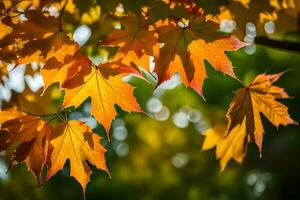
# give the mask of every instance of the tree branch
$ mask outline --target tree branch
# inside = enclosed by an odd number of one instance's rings
[[[300,43],[293,42],[281,40],[278,40],[270,39],[266,37],[256,37],[255,40],[255,44],[259,44],[271,47],[282,49],[290,51],[293,51],[300,52]]]

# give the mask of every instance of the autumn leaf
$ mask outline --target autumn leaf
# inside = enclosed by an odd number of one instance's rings
[[[44,166],[46,161],[47,151],[46,136],[52,133],[52,127],[47,123],[43,121],[38,117],[29,115],[16,111],[1,111],[0,114],[1,131],[0,132],[0,151],[6,150],[11,163],[10,165],[14,165],[23,162],[25,162],[29,169],[35,176],[38,183],[40,183],[40,174]]]
[[[91,97],[91,114],[103,125],[108,135],[110,127],[112,121],[117,114],[115,107],[116,104],[121,107],[124,111],[131,112],[131,111],[140,112],[142,111],[137,102],[133,94],[133,87],[127,83],[122,80],[122,78],[132,72],[129,66],[125,66],[119,62],[112,62],[103,64],[98,67],[94,66],[90,66],[89,68],[85,68],[85,71],[81,73],[81,75],[76,77],[71,80],[66,82],[63,86],[65,91],[65,95],[63,107],[75,106],[76,107],[80,106],[88,97]]]
[[[156,62],[155,71],[159,76],[158,84],[170,79],[177,71],[185,85],[191,87],[203,97],[202,87],[206,74],[204,62],[206,60],[210,62],[216,70],[225,73],[232,77],[236,78],[234,73],[232,64],[228,57],[226,56],[225,51],[234,51],[246,45],[245,43],[241,42],[233,36],[222,38],[221,34],[218,31],[218,25],[210,21],[205,21],[204,17],[201,14],[191,21],[185,22],[190,24],[183,24],[183,22],[177,21],[171,19],[165,20],[162,24],[158,25],[157,30],[159,34],[159,41],[165,45],[160,50],[159,56]]]
[[[51,58],[51,57],[55,57],[59,62],[64,62],[64,58],[68,55],[72,56],[79,50],[79,46],[73,41],[62,31],[60,19],[45,14],[34,10],[29,10],[25,12],[27,20],[11,26],[14,31],[4,37],[0,41],[0,49],[4,49],[11,45],[15,45],[17,48],[17,63],[22,64],[26,64],[32,62],[44,62]]]
[[[135,52],[135,53],[139,58],[146,53],[148,55],[153,55],[153,47],[157,42],[157,38],[154,30],[150,30],[149,23],[142,15],[138,17],[132,13],[128,13],[127,15],[120,17],[115,17],[125,29],[116,29],[109,35],[107,37],[104,41],[100,43],[101,45],[114,46],[120,46],[118,52],[126,54],[131,51]]]
[[[46,137],[51,134],[52,134],[53,130],[52,126],[51,126],[45,122],[40,121],[40,125],[38,126],[36,131],[38,132],[37,136],[33,139],[31,141],[20,144],[16,150],[13,160],[12,164],[16,164],[21,162],[25,160],[29,170],[32,171],[35,176],[37,180],[37,183],[40,184],[40,175],[46,162],[48,140],[47,142]]]
[[[99,169],[108,171],[105,164],[105,160],[104,156],[105,150],[100,143],[100,138],[97,134],[93,133],[89,127],[81,122],[77,121],[69,121],[61,123],[54,128],[50,123],[54,119],[59,116],[53,114],[53,118],[48,122],[43,121],[40,117],[13,110],[8,111],[0,111],[0,122],[1,126],[0,135],[0,151],[5,150],[7,155],[11,161],[10,166],[23,162],[26,162],[28,168],[36,177],[38,184],[40,184],[40,174],[46,163],[48,167],[48,172],[46,180],[48,180],[58,171],[63,168],[65,163],[69,158],[71,165],[71,176],[75,177],[78,182],[82,185],[84,192],[91,173],[90,169],[85,161],[88,161]]]
[[[69,160],[70,162],[70,175],[74,177],[81,185],[85,194],[85,192],[87,183],[89,182],[89,179],[92,172],[90,168],[87,163],[87,161],[95,166],[99,169],[101,169],[109,173],[105,163],[105,159],[104,155],[106,150],[100,143],[100,137],[96,134],[92,132],[91,128],[81,122],[77,121],[68,121],[57,126],[54,133],[50,138],[49,153],[47,164],[49,169],[47,175],[46,180],[48,180],[55,174],[64,167],[66,161]]]
[[[237,162],[241,164],[243,160],[246,155],[248,138],[246,136],[245,125],[246,120],[239,124],[235,127],[226,135],[226,127],[221,125],[211,128],[206,131],[202,134],[206,136],[202,146],[202,150],[208,150],[216,147],[216,153],[217,159],[220,159],[220,163],[221,171],[225,171],[224,170],[230,160],[233,159]]]
[[[228,134],[237,126],[242,124],[243,120],[246,120],[246,126],[245,130],[247,137],[249,136],[251,141],[255,142],[258,147],[261,155],[262,153],[262,146],[263,140],[264,130],[260,114],[261,113],[275,126],[278,128],[280,124],[286,126],[290,124],[297,124],[290,116],[288,112],[288,108],[276,99],[285,99],[289,98],[288,94],[284,90],[284,89],[272,84],[279,79],[283,73],[278,74],[269,75],[267,74],[262,74],[258,75],[250,85],[244,88],[239,89],[235,94],[233,101],[231,103],[227,113],[228,123]]]
[[[150,62],[149,57],[154,55],[154,49],[157,44],[157,36],[155,31],[153,27],[150,27],[150,20],[145,18],[147,17],[142,15],[138,17],[134,14],[130,12],[126,15],[121,17],[114,16],[115,19],[118,20],[123,27],[122,29],[116,29],[103,40],[100,44],[106,46],[119,46],[119,48],[116,57],[124,57],[125,60],[130,58],[131,62],[138,64],[140,64],[140,59],[144,56],[148,58],[148,63]],[[145,66],[148,66],[147,62]]]
[[[220,161],[221,171],[223,171],[230,160],[232,159],[241,164],[246,155],[248,143],[254,141],[257,145],[261,154],[262,150],[262,144],[264,131],[261,119],[260,113],[264,114],[270,122],[278,128],[279,125],[298,124],[293,120],[291,119],[287,111],[287,107],[275,100],[278,99],[284,99],[289,98],[288,94],[283,89],[272,84],[277,81],[283,73],[271,75],[262,74],[258,75],[250,85],[237,91],[235,96],[228,111],[227,116],[229,122],[227,131],[225,125],[217,125],[205,131],[205,139],[201,150],[208,150],[216,147],[216,156]]]
[[[44,83],[44,90],[45,90],[51,85],[58,82],[61,86],[62,85],[67,81],[77,75],[81,73],[81,71],[84,71],[91,66],[92,62],[79,51],[80,52],[78,52],[72,56],[66,56],[64,62],[64,63],[59,62],[55,57],[50,58],[41,70],[41,73],[43,77]]]
[[[18,47],[16,61],[18,64],[36,62],[45,64],[41,71],[45,84],[44,91],[52,84],[58,82],[62,85],[66,81],[80,72],[78,71],[92,63],[80,52],[79,45],[70,38],[62,29],[60,18],[49,16],[45,13],[42,13],[35,10],[30,10],[25,13],[27,20],[12,26],[14,30],[11,34],[9,34],[0,41],[0,50],[2,46],[4,49],[9,45],[17,45]]]

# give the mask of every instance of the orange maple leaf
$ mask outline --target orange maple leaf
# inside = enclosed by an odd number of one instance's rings
[[[158,84],[170,79],[177,71],[185,85],[191,87],[203,97],[202,87],[206,74],[204,60],[208,60],[213,66],[217,70],[227,74],[232,77],[236,78],[232,68],[233,68],[232,64],[224,52],[227,51],[233,51],[247,45],[234,37],[225,37],[218,33],[218,25],[211,21],[205,21],[203,14],[184,22],[172,19],[168,19],[158,24],[156,29],[159,34],[159,41],[165,45],[160,49],[159,56],[156,61],[155,71],[159,76]]]
[[[135,53],[139,59],[145,54],[149,55],[153,55],[153,48],[157,42],[157,37],[154,29],[149,27],[150,25],[149,20],[146,20],[143,16],[139,16],[139,18],[133,13],[129,12],[127,15],[120,17],[115,16],[115,17],[125,29],[116,29],[110,34],[107,37],[104,41],[99,44],[109,46],[118,46],[120,47],[118,51],[120,53],[126,54],[131,51],[135,52]]]
[[[86,67],[82,73],[67,82],[62,86],[65,91],[65,95],[63,107],[75,106],[76,107],[80,106],[88,97],[91,97],[91,114],[103,125],[108,135],[111,123],[117,114],[115,107],[115,104],[119,105],[124,111],[131,112],[131,111],[142,112],[133,94],[133,87],[122,80],[122,78],[132,72],[132,67],[123,64],[119,62],[109,62],[103,64],[98,67],[91,65],[90,67]]]
[[[64,63],[59,62],[55,57],[53,57],[49,59],[41,70],[41,75],[43,76],[44,84],[44,90],[46,90],[52,84],[57,82],[61,85],[62,85],[67,81],[73,78],[77,75],[84,71],[92,65],[92,62],[79,51],[72,56],[66,56],[64,62]]]
[[[246,126],[244,130],[249,137],[252,142],[254,141],[257,145],[261,155],[262,151],[262,146],[264,130],[260,114],[261,113],[275,126],[278,128],[280,124],[286,126],[290,124],[298,124],[292,119],[291,119],[286,106],[275,100],[278,99],[285,99],[289,98],[288,94],[283,90],[285,89],[272,85],[279,79],[283,73],[270,75],[264,74],[258,75],[250,85],[244,88],[239,89],[235,94],[234,98],[227,113],[228,122],[228,129],[227,133],[230,133],[237,125],[242,124],[243,120],[246,120]]]
[[[10,166],[23,162],[27,164],[28,168],[36,177],[38,184],[40,184],[40,174],[46,164],[48,167],[48,172],[46,178],[48,181],[58,170],[62,169],[67,159],[69,159],[71,164],[71,176],[75,177],[78,182],[80,182],[84,192],[91,173],[92,173],[86,162],[87,160],[98,168],[108,172],[105,162],[104,154],[106,150],[100,143],[100,137],[91,130],[88,126],[81,122],[77,121],[69,121],[61,123],[55,127],[50,124],[52,120],[58,118],[58,115],[53,114],[53,118],[47,122],[43,121],[40,117],[13,110],[9,111],[0,111],[0,122],[1,126],[0,135],[0,151],[6,150],[6,154],[11,161]]]
[[[47,163],[49,171],[47,175],[46,180],[48,180],[55,174],[64,167],[66,161],[69,160],[70,162],[70,175],[74,177],[81,185],[85,195],[86,186],[89,181],[90,176],[92,172],[90,168],[87,163],[87,161],[95,166],[99,169],[101,169],[109,173],[105,163],[105,159],[104,155],[106,150],[100,143],[100,137],[96,134],[92,132],[91,128],[81,122],[72,120],[61,124],[56,127],[54,133],[50,139],[48,159]]]
[[[246,155],[248,138],[246,137],[245,124],[245,119],[240,126],[240,123],[235,127],[226,135],[226,126],[219,125],[209,129],[202,134],[206,136],[202,146],[202,150],[208,150],[216,147],[216,153],[217,159],[220,159],[220,163],[221,171],[223,171],[230,160],[233,159],[237,162],[241,164],[243,160]]]
[[[154,56],[157,51],[158,47],[157,40],[158,40],[157,35],[154,29],[150,24],[150,19],[143,15],[137,16],[130,12],[126,15],[121,17],[115,16],[113,17],[118,20],[123,27],[122,29],[116,29],[110,34],[101,42],[98,44],[105,46],[120,46],[116,55],[116,59],[122,58],[124,64],[128,64],[133,61],[135,64],[139,65],[148,70],[150,62],[150,56]]]
[[[50,14],[40,12],[36,10],[27,10],[24,14],[28,20],[12,25],[13,31],[5,36],[0,41],[0,49],[6,49],[9,45],[13,45],[18,48],[14,49],[17,55],[17,59],[16,62],[20,64],[25,64],[33,62],[45,62],[52,57],[54,57],[59,61],[63,63],[64,62],[64,58],[68,55],[72,56],[78,51],[79,47],[74,41],[70,39],[68,35],[63,32],[61,23],[60,18],[56,18],[48,15]]]
[[[52,133],[52,127],[47,123],[43,121],[38,117],[24,114],[24,113],[16,111],[0,111],[0,122],[1,126],[0,139],[0,151],[5,150],[12,148],[15,150],[12,154],[8,155],[11,161],[11,166],[25,161],[27,165],[29,170],[34,174],[36,179],[39,184],[40,182],[40,174],[44,166],[46,161],[47,151],[46,136]]]

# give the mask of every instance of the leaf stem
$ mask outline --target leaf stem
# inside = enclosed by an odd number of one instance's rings
[[[248,86],[246,85],[238,78],[238,77],[234,78],[246,88]]]

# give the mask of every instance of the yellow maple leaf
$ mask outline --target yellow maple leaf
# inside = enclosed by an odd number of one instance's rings
[[[261,155],[262,151],[262,147],[264,130],[260,114],[261,113],[275,126],[278,128],[280,124],[286,126],[290,124],[298,124],[294,120],[290,118],[287,107],[275,99],[285,99],[289,98],[288,94],[283,90],[285,89],[272,85],[279,79],[283,73],[270,75],[264,74],[258,75],[249,86],[240,89],[235,93],[235,97],[232,101],[227,113],[228,122],[228,134],[238,125],[242,124],[243,120],[246,120],[246,134],[249,135],[250,139],[256,143],[258,147]]]
[[[131,111],[142,112],[133,94],[133,87],[122,80],[122,78],[132,72],[129,67],[119,62],[110,62],[102,64],[98,67],[94,66],[86,67],[80,75],[68,81],[62,86],[65,92],[65,95],[63,107],[75,106],[76,107],[80,106],[88,97],[91,97],[91,114],[103,125],[108,135],[111,123],[117,114],[115,107],[115,105],[119,105],[124,111],[131,112]]]
[[[49,155],[47,163],[49,169],[47,175],[46,180],[48,180],[55,174],[64,167],[66,161],[69,160],[70,162],[70,175],[74,177],[81,185],[85,194],[85,192],[87,183],[89,182],[89,179],[92,172],[90,168],[87,163],[87,161],[95,166],[99,169],[101,169],[109,173],[105,163],[105,159],[104,155],[106,150],[100,143],[100,137],[96,134],[92,132],[91,128],[81,122],[72,120],[61,124],[56,127],[54,134],[50,137],[49,151]]]
[[[216,147],[216,155],[220,162],[221,171],[223,171],[231,159],[234,159],[236,162],[241,163],[246,155],[247,145],[247,137],[245,127],[245,119],[240,126],[239,124],[226,135],[226,126],[217,126],[209,129],[204,132],[205,138],[204,142],[202,146],[202,150],[208,150]]]

